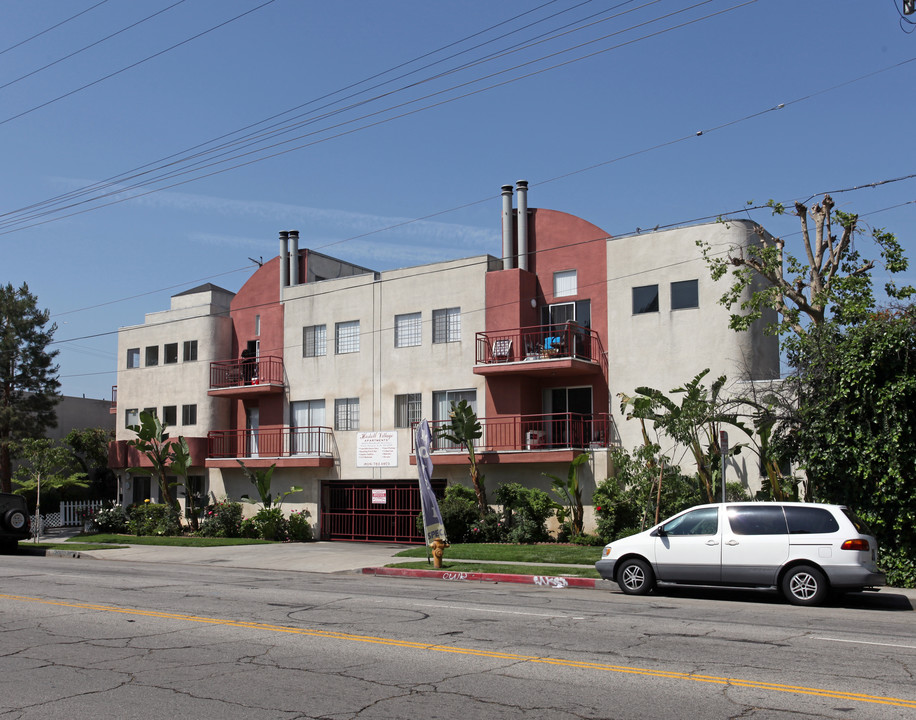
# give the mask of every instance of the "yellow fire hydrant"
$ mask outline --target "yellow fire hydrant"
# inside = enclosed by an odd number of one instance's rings
[[[445,548],[449,547],[449,544],[440,538],[436,538],[430,545],[435,569],[441,569],[443,553]]]

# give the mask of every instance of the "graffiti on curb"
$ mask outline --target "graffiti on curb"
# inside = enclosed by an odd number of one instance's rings
[[[467,580],[467,572],[446,572],[442,574],[442,580]]]
[[[563,588],[568,587],[568,583],[566,579],[562,577],[538,576],[534,576],[534,584],[541,586],[548,586],[556,588]]]

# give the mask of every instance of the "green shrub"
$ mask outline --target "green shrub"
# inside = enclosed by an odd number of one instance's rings
[[[452,543],[467,542],[471,527],[479,518],[475,493],[473,489],[462,485],[453,484],[448,486],[445,491],[445,495],[439,503],[440,510],[448,539]]]
[[[514,543],[531,543],[547,541],[551,539],[546,527],[546,522],[559,506],[544,491],[534,488],[528,488],[518,483],[507,483],[499,487],[496,492],[497,501],[503,506],[502,523],[506,530],[506,541]]]
[[[287,521],[288,525],[287,530],[288,539],[293,542],[307,542],[313,539],[312,527],[309,521],[310,514],[307,509],[302,511],[293,511],[290,515]]]
[[[574,535],[569,538],[569,542],[576,545],[585,546],[602,546],[606,544],[601,536],[587,533],[581,533],[583,534]]]
[[[128,517],[127,513],[123,507],[121,505],[100,509],[93,514],[91,518],[91,527],[93,532],[100,533],[124,533],[128,531]]]
[[[198,534],[204,537],[224,537],[228,538],[243,537],[241,532],[242,518],[242,505],[237,502],[224,500],[208,506],[204,511],[203,519],[200,523]]]
[[[480,518],[470,526],[466,542],[492,543],[507,542],[507,527],[505,527],[500,513],[490,512],[480,520]]]
[[[256,539],[261,537],[260,532],[260,528],[253,518],[245,518],[240,525],[240,537],[252,539]]]
[[[252,520],[258,532],[257,536],[266,540],[283,541],[287,539],[287,532],[288,522],[284,516],[281,508],[277,506],[268,508],[262,507]]]
[[[916,588],[916,555],[901,548],[888,548],[882,545],[879,550],[879,565],[886,573],[888,586],[900,588]]]
[[[170,505],[146,502],[132,507],[129,514],[128,528],[131,533],[137,536],[145,535],[150,536],[167,536],[180,535],[182,531],[178,511]]]

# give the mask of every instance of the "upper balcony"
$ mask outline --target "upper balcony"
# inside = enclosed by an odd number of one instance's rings
[[[284,369],[282,357],[266,356],[262,357],[210,362],[210,381],[208,394],[212,396],[226,396],[241,397],[280,393],[284,392]]]
[[[489,464],[509,462],[519,463],[567,462],[586,449],[606,449],[614,446],[612,438],[612,420],[609,414],[550,413],[537,415],[513,415],[479,419],[483,435],[473,444],[480,463]],[[433,437],[431,448],[434,464],[468,464],[467,454],[463,448],[437,436],[437,431],[447,426],[449,421],[430,422]],[[415,464],[415,447],[412,446],[411,464]],[[412,433],[412,444],[416,433]]]
[[[608,369],[607,356],[597,332],[570,322],[559,325],[534,326],[507,330],[478,332],[476,340],[476,363],[473,370],[475,374],[489,376],[508,374],[532,376],[545,375],[583,376],[601,374],[606,378]]]
[[[333,431],[330,427],[315,426],[311,427],[279,427],[242,430],[228,430],[212,431],[208,433],[207,467],[238,467],[236,460],[242,460],[248,467],[266,467],[272,464],[282,467],[331,467],[334,463]]]

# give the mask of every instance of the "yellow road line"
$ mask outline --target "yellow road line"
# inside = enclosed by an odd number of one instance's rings
[[[659,678],[709,683],[728,686],[797,694],[916,709],[916,700],[856,693],[817,688],[670,671],[535,656],[441,645],[332,631],[273,625],[269,624],[137,609],[132,609],[86,603],[69,602],[6,594],[0,594],[1,599],[105,612],[265,631],[399,647],[445,653],[552,665],[569,668],[636,675]]]

